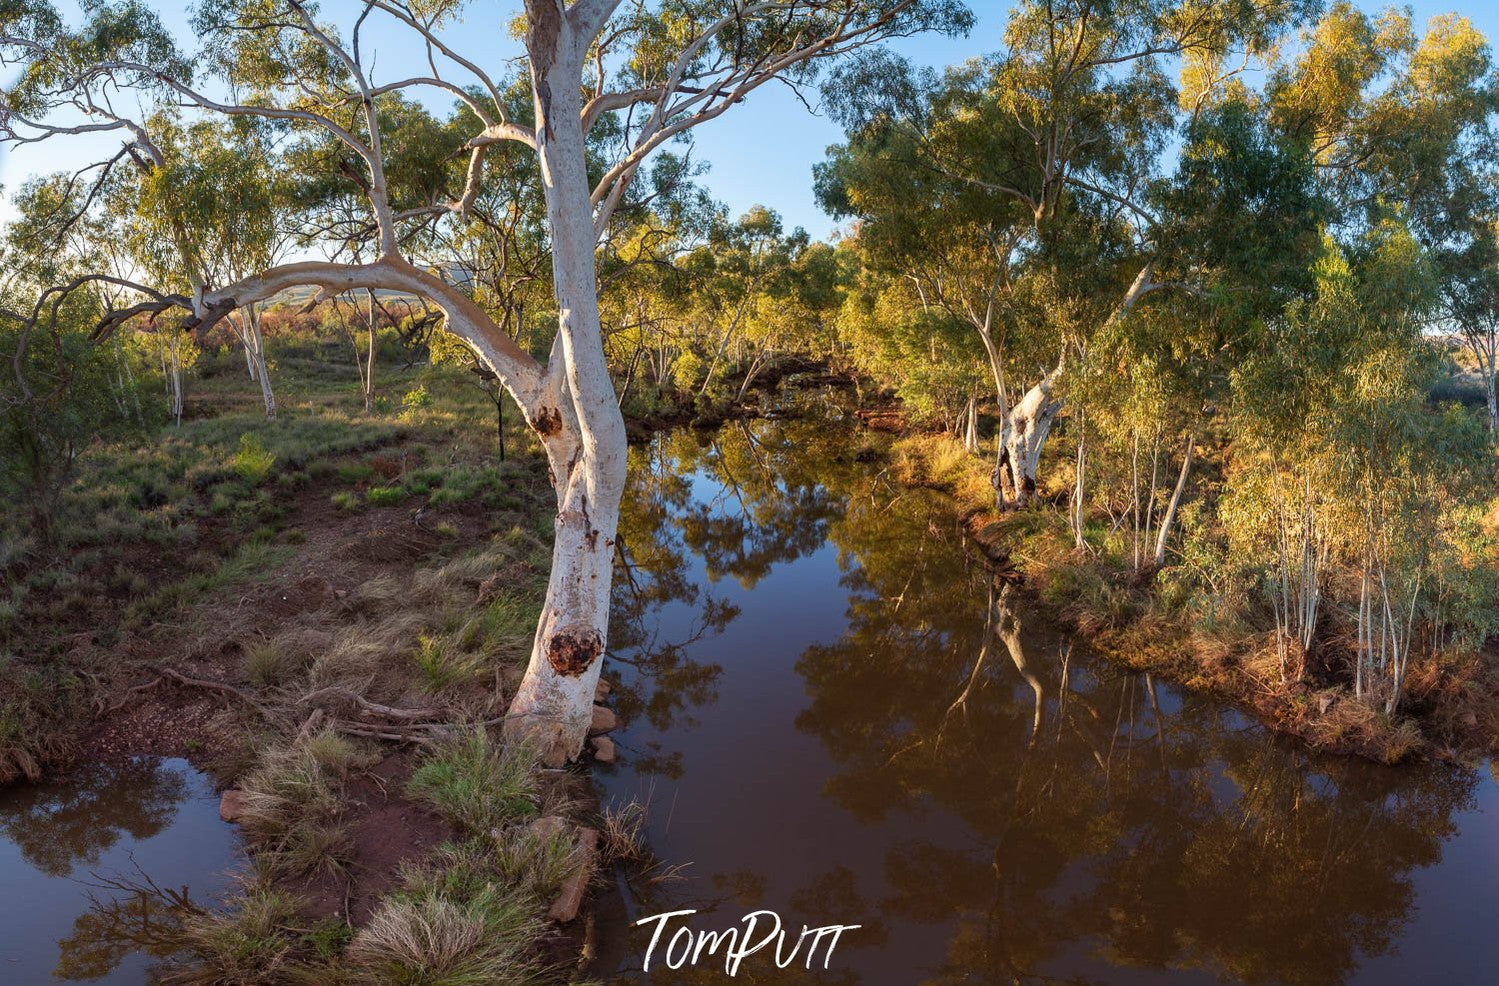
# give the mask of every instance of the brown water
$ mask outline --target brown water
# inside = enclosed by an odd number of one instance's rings
[[[181,760],[136,759],[122,765],[89,765],[61,779],[38,785],[17,785],[0,791],[0,984],[35,984],[82,981],[135,986],[149,981],[158,936],[151,932],[163,919],[155,894],[134,892],[152,882],[166,891],[187,891],[199,902],[208,902],[227,885],[229,871],[235,864],[238,841],[234,827],[220,821],[213,781]]]
[[[632,927],[629,920],[694,907],[688,926],[724,930],[755,909],[775,910],[790,928],[850,923],[827,967],[776,969],[765,951],[744,961],[738,981],[862,983],[1490,983],[1493,919],[1499,912],[1499,791],[1486,768],[1391,769],[1346,759],[1309,757],[1221,703],[1113,667],[1044,625],[1023,598],[1002,588],[966,549],[949,503],[933,492],[894,489],[856,455],[866,438],[839,424],[763,420],[706,436],[672,433],[636,453],[612,633],[621,762],[602,776],[607,796],[650,800],[649,842],[665,861],[692,863],[677,883],[630,882],[626,916],[603,928],[604,977],[671,982],[726,982],[722,953],[673,974],[662,966],[665,935],[646,978],[640,972],[652,926]]]

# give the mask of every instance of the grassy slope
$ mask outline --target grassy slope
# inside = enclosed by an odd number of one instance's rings
[[[217,909],[165,901],[160,953],[189,957],[184,982],[521,981],[545,973],[546,906],[583,860],[571,824],[538,833],[530,823],[544,814],[579,815],[576,777],[540,774],[524,751],[501,749],[477,723],[496,721],[523,669],[545,587],[552,514],[544,461],[522,427],[509,434],[510,461],[496,462],[493,406],[460,370],[399,369],[388,351],[378,372],[389,413],[364,415],[350,354],[339,342],[270,340],[281,419],[269,424],[237,352],[206,356],[189,382],[188,420],[142,445],[96,447],[87,453],[64,503],[55,546],[38,545],[19,530],[4,531],[4,594],[0,596],[0,649],[7,667],[0,693],[0,781],[62,767],[78,756],[186,755],[244,791],[243,823],[254,863],[242,895]],[[422,386],[430,401],[402,412],[402,396]]]

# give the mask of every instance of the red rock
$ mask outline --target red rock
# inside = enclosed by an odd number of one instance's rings
[[[575,919],[579,913],[593,869],[599,833],[592,828],[580,827],[578,831],[578,846],[581,858],[576,870],[563,885],[560,893],[549,909],[549,918],[560,923],[566,923]]]
[[[618,726],[617,716],[612,710],[604,706],[594,706],[590,728],[590,735],[601,735],[615,730]]]
[[[221,797],[220,812],[221,820],[225,822],[236,822],[244,814],[244,791],[237,789],[227,789]]]
[[[605,736],[596,736],[591,741],[593,748],[595,760],[601,763],[613,763],[616,759],[616,752],[614,742]]]

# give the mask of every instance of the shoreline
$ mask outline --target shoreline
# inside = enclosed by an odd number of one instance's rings
[[[1229,701],[1279,735],[1290,737],[1314,752],[1359,757],[1384,764],[1429,760],[1468,761],[1489,755],[1499,741],[1499,685],[1483,669],[1464,666],[1433,682],[1414,682],[1405,708],[1392,717],[1349,694],[1340,683],[1302,679],[1283,684],[1264,672],[1271,641],[1267,631],[1229,637],[1205,631],[1164,608],[1151,570],[1136,574],[1112,570],[1096,556],[1083,556],[1072,547],[1070,530],[1045,505],[1002,512],[995,510],[985,462],[966,453],[958,466],[937,462],[932,445],[956,440],[902,428],[887,450],[898,482],[942,491],[953,499],[956,516],[987,562],[1017,581],[1047,617],[1076,634],[1096,653],[1135,672],[1150,672],[1187,689]],[[1108,593],[1109,609],[1093,605],[1087,589],[1101,587]],[[1476,699],[1465,683],[1473,680],[1490,690]],[[1320,656],[1324,666],[1343,657],[1331,647]],[[1487,655],[1477,653],[1470,661],[1480,665]]]

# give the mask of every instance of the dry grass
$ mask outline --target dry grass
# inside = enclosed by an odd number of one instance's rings
[[[607,863],[620,862],[637,863],[647,859],[649,851],[644,839],[644,830],[648,815],[647,809],[639,802],[633,800],[622,804],[612,804],[605,807],[600,815],[601,857]]]
[[[240,822],[247,835],[259,845],[261,856],[275,872],[288,875],[340,870],[352,859],[352,843],[340,820],[344,810],[343,790],[352,773],[371,765],[378,757],[337,733],[325,730],[289,746],[271,747],[262,754],[258,766],[243,779],[244,803]]]
[[[67,763],[77,754],[79,747],[74,733],[80,721],[86,721],[90,704],[90,689],[83,678],[63,668],[27,668],[14,666],[7,660],[0,660],[0,785],[22,778],[37,781],[47,767]]]
[[[357,932],[347,951],[348,962],[368,983],[432,986],[485,986],[498,983],[517,984],[538,980],[542,970],[533,956],[533,944],[543,929],[531,900],[487,885],[461,900],[431,892],[398,895],[384,901],[365,926]]]

